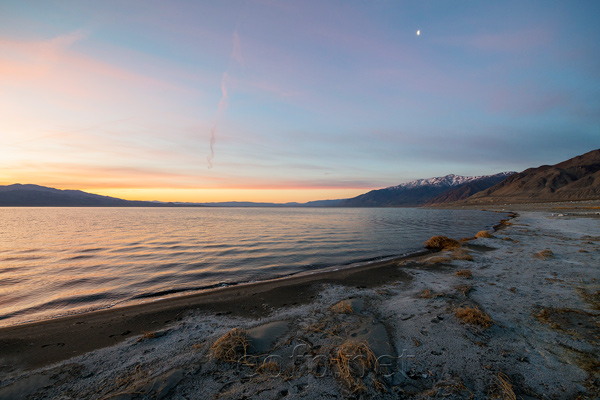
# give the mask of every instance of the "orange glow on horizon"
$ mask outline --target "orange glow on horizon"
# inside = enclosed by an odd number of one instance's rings
[[[138,200],[151,201],[155,200],[167,202],[220,202],[239,201],[279,203],[296,202],[302,203],[317,200],[339,199],[350,198],[365,193],[369,189],[345,188],[317,189],[313,188],[281,189],[164,189],[153,188],[119,189],[83,189],[86,192],[129,200]]]

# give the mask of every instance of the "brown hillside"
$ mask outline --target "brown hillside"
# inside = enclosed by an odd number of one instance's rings
[[[507,202],[518,203],[557,201],[572,201],[600,199],[600,148],[552,166],[544,165],[537,168],[531,168],[512,176],[492,187],[470,197],[465,201],[470,204]]]

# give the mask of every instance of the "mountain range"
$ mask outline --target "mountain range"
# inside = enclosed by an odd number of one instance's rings
[[[341,201],[339,206],[348,207],[412,207],[430,204],[444,203],[453,200],[460,200],[472,193],[491,187],[505,179],[515,172],[503,172],[495,175],[467,177],[453,174],[434,178],[417,180],[391,187],[371,191],[353,198]]]
[[[595,200],[600,199],[600,148],[554,165],[543,165],[537,168],[531,168],[511,176],[496,185],[481,191],[466,199],[464,203],[471,204],[520,203]]]
[[[73,207],[152,207],[171,206],[173,203],[163,203],[143,201],[132,201],[89,193],[78,190],[63,190],[30,184],[12,184],[14,185],[0,186],[0,206],[25,206],[34,207],[38,206]]]
[[[373,190],[350,199],[312,201],[307,203],[263,203],[243,202],[193,203],[146,201],[133,201],[93,194],[77,190],[62,190],[30,184],[14,184],[0,187],[0,206],[46,206],[67,207],[71,206],[104,207],[279,207],[405,207],[432,206],[444,204],[475,205],[482,204],[543,202],[600,199],[600,148],[552,166],[548,165],[528,169],[522,172],[504,172],[487,176],[461,176],[452,174],[441,177],[417,180],[381,189]]]

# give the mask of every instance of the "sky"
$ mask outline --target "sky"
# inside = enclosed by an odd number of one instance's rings
[[[312,1],[308,0],[188,1],[0,1],[0,184],[29,183],[64,189],[76,189],[128,199],[174,201],[259,201],[280,202],[348,198],[368,191],[416,179],[454,174],[471,176],[522,170],[544,164],[553,164],[600,147],[600,1]]]

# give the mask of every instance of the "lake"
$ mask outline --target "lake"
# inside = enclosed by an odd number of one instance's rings
[[[396,208],[0,208],[0,327],[172,296],[243,282],[268,279],[335,266],[341,266],[400,256],[423,249],[423,241],[432,236],[441,234],[456,238],[471,236],[483,229],[488,229],[500,220],[501,214],[481,211]]]

